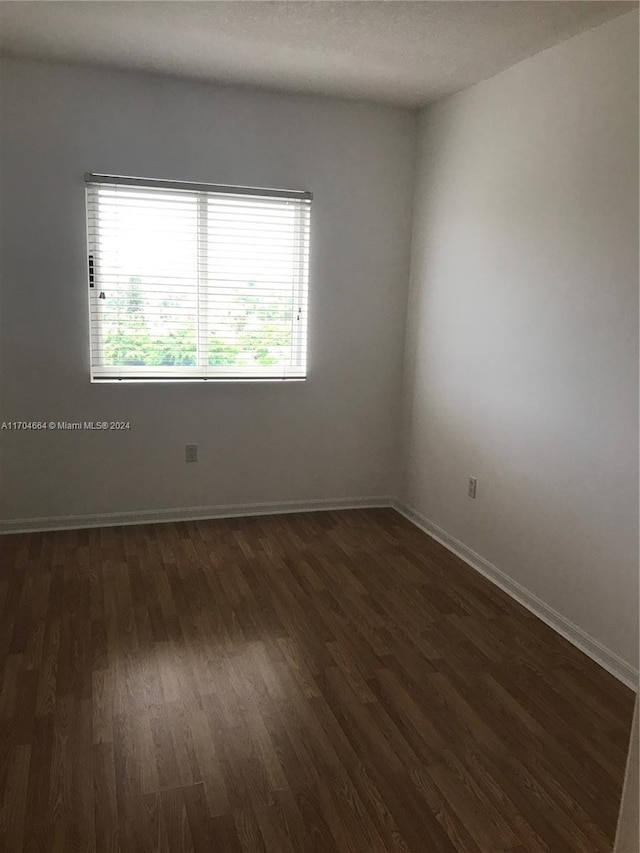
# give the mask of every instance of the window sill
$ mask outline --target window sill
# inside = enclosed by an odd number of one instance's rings
[[[219,378],[187,378],[183,379],[161,378],[156,379],[146,378],[128,378],[124,379],[110,378],[91,379],[91,385],[122,385],[143,384],[154,385],[171,384],[175,385],[194,384],[234,385],[259,384],[280,384],[305,383],[308,377],[292,377],[290,378],[245,378],[241,379],[231,378],[227,379]]]

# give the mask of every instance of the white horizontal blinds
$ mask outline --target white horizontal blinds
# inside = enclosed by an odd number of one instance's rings
[[[93,378],[121,378],[147,376],[152,374],[173,375],[178,367],[192,370],[197,366],[196,327],[198,308],[197,245],[197,197],[193,194],[107,185],[88,188],[88,223],[89,253],[93,260],[94,286],[91,291],[91,351]]]
[[[88,219],[89,253],[94,265],[91,293],[91,358],[93,379],[190,379],[294,378],[305,377],[310,198],[255,195],[245,193],[171,188],[110,183],[88,184]]]
[[[207,214],[208,224],[206,293],[209,336],[209,364],[217,366],[217,372],[224,375],[241,374],[248,369],[289,376],[304,375],[305,361],[301,341],[306,337],[305,318],[298,319],[298,311],[305,305],[306,291],[299,267],[302,241],[308,245],[308,223],[301,224],[298,217],[299,202],[276,199],[212,196],[208,199]]]

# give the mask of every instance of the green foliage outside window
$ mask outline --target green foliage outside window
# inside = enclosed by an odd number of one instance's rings
[[[107,292],[102,325],[107,329],[104,341],[104,364],[116,366],[197,366],[197,345],[196,316],[178,312],[179,302],[164,299],[150,311],[145,312],[145,295],[140,277],[130,277],[127,291],[121,295],[110,297]],[[234,297],[220,328],[209,328],[208,333],[208,365],[213,366],[240,366],[244,364],[272,365],[287,357],[291,341],[292,301],[290,297],[273,296],[267,301],[247,294],[243,287],[243,292]]]

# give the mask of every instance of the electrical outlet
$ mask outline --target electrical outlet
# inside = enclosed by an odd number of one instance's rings
[[[469,477],[468,484],[468,489],[467,493],[469,498],[475,499],[476,497],[477,479],[474,477]]]
[[[198,458],[198,446],[194,444],[185,445],[185,461],[188,463],[193,462],[197,462]]]

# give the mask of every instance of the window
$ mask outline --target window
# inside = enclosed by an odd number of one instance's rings
[[[305,378],[310,214],[311,194],[306,192],[254,189],[87,175],[87,202],[91,360],[91,380],[191,380],[298,379]]]

